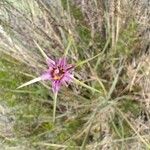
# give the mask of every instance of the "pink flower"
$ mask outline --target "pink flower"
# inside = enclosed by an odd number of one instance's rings
[[[60,58],[59,60],[55,61],[54,61],[49,58],[47,61],[48,67],[49,68],[45,71],[46,72],[42,74],[41,79],[44,80],[50,80],[52,84],[52,89],[54,93],[58,92],[61,86],[63,85],[67,85],[67,83],[71,83],[69,82],[73,79],[73,75],[72,72],[74,67],[72,66],[74,65],[71,65],[67,64],[66,59],[67,58]]]
[[[65,84],[65,85],[70,82],[73,78],[73,76],[72,72],[74,67],[72,66],[74,65],[71,65],[67,64],[66,59],[67,58],[60,58],[59,60],[55,61],[54,61],[47,57],[47,60],[48,68],[41,76],[34,79],[25,83],[22,85],[18,87],[18,89],[34,83],[42,80],[50,80],[52,84],[52,89],[54,93],[54,98],[53,115],[53,122],[55,122],[56,109],[57,99],[57,94],[61,86]]]
[[[71,81],[73,78],[73,67],[74,69],[73,65],[71,65],[67,64],[66,59],[67,58],[60,58],[59,60],[55,61],[54,61],[49,58],[48,57],[47,62],[48,68],[41,76],[34,79],[18,87],[18,89],[34,83],[42,80],[50,80],[52,84],[52,89],[54,93],[57,93],[62,85],[66,85],[71,82]]]

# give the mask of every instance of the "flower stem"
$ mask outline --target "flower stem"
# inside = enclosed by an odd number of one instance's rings
[[[54,99],[53,110],[53,123],[55,123],[56,113],[57,100],[57,96],[58,92],[57,91],[54,95]]]

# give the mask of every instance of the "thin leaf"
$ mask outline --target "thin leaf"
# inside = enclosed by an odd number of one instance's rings
[[[119,70],[115,77],[111,87],[109,91],[107,96],[107,100],[109,100],[110,99],[112,94],[115,89],[117,83],[119,79],[119,76],[123,68],[123,67],[122,65],[119,69]]]
[[[69,40],[69,42],[66,49],[65,50],[64,56],[65,58],[68,54],[68,52],[71,46],[72,42],[72,38],[71,37],[67,40]]]

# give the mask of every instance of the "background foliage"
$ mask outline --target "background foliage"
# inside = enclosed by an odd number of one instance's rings
[[[102,149],[148,149],[150,146],[149,142],[150,138],[149,134],[150,128],[150,93],[149,89],[150,85],[150,72],[149,41],[149,21],[148,14],[149,2],[140,0],[110,0],[73,0],[1,0],[0,3],[0,145],[0,149],[12,150],[27,149],[35,150],[52,149],[76,149],[93,149],[97,150]],[[45,61],[38,48],[42,48],[48,56],[54,59],[61,57],[66,54],[69,62],[76,65],[75,72],[75,77],[81,81],[80,84],[73,83],[67,87],[63,87],[58,96],[56,125],[52,123],[53,95],[50,88],[50,83],[45,82],[39,83],[17,90],[16,88],[23,83],[41,74],[46,67]],[[90,89],[82,86],[81,82],[91,87]],[[98,92],[91,90],[95,88]]]

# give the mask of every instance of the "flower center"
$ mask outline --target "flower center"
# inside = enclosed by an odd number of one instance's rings
[[[63,71],[65,70],[59,67],[56,68],[54,68],[51,73],[52,78],[55,80],[61,80],[65,72]]]

